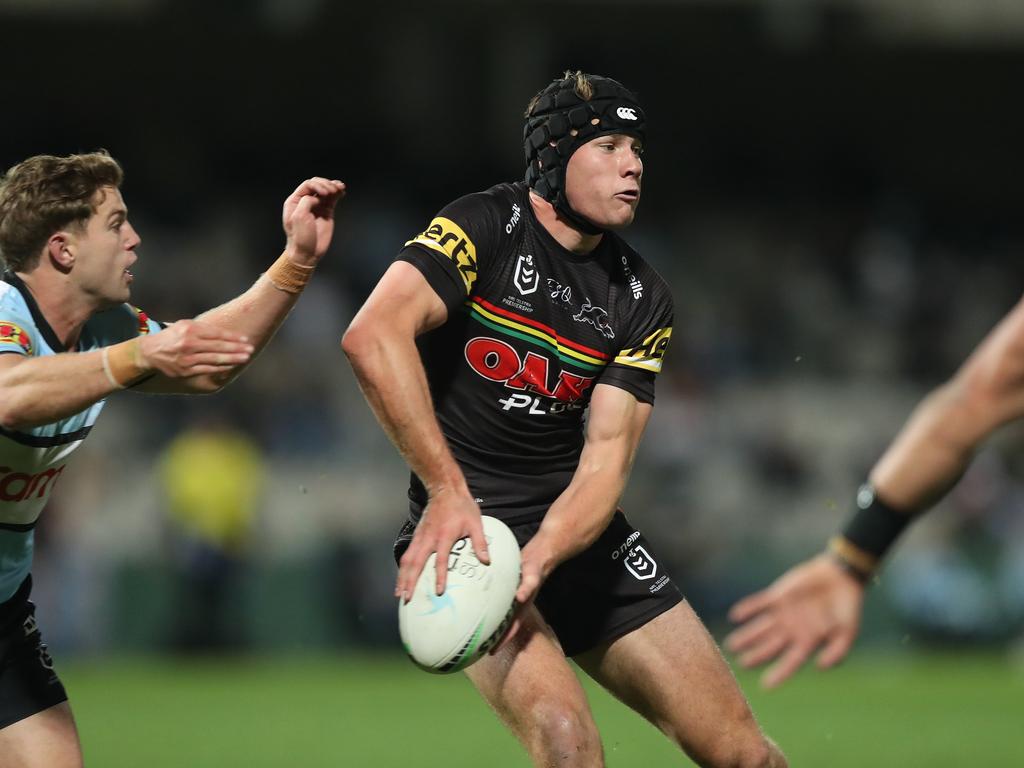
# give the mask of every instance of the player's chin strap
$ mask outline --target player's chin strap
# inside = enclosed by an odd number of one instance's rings
[[[587,101],[576,93],[574,80],[570,78],[556,79],[540,93],[538,101],[527,117],[524,129],[524,146],[527,165],[526,180],[531,189],[553,205],[558,212],[586,234],[600,234],[604,230],[573,210],[565,194],[566,169],[571,156],[579,147],[598,136],[619,133],[630,135],[644,141],[646,132],[645,115],[634,94],[615,80],[593,75],[587,77],[593,89],[593,96]]]

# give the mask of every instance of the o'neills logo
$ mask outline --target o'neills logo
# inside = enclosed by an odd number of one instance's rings
[[[17,502],[32,498],[40,499],[50,493],[57,480],[63,471],[65,464],[38,473],[32,474],[14,471],[10,467],[0,466],[0,501]]]

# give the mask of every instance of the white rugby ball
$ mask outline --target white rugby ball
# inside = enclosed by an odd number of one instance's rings
[[[424,670],[436,673],[451,673],[463,669],[484,655],[501,637],[507,628],[514,609],[514,597],[520,582],[520,550],[514,534],[504,523],[494,517],[482,516],[483,528],[491,561],[490,566],[479,562],[468,538],[461,539],[454,544],[448,559],[446,590],[441,596],[436,594],[436,552],[430,555],[417,582],[411,599],[407,603],[399,599],[399,629],[402,642],[410,658]]]

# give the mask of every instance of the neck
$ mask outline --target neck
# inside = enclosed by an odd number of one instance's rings
[[[558,243],[571,252],[582,255],[593,251],[601,241],[603,234],[588,234],[581,231],[570,222],[559,214],[552,204],[531,190],[529,196],[532,209],[537,219],[541,224]]]
[[[67,350],[73,349],[78,342],[83,327],[90,317],[99,310],[75,289],[67,276],[54,270],[49,270],[49,274],[46,266],[41,265],[30,272],[20,272],[16,273],[29,290],[39,309],[54,333]]]

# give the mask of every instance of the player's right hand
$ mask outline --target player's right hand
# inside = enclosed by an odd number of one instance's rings
[[[441,595],[445,591],[449,554],[455,542],[466,536],[470,537],[473,549],[482,563],[491,564],[485,539],[479,506],[470,496],[446,489],[431,498],[416,529],[412,542],[400,559],[395,595],[407,602],[411,599],[417,582],[430,554],[436,552],[436,594]]]
[[[156,371],[170,378],[179,379],[200,375],[228,373],[237,367],[249,362],[255,349],[246,336],[224,330],[214,325],[196,320],[182,320],[169,325],[162,331],[140,337],[138,350],[145,368]]]
[[[726,648],[739,655],[739,663],[746,668],[759,666],[773,660],[778,660],[762,675],[762,684],[769,688],[779,685],[795,673],[818,648],[817,665],[822,669],[834,666],[846,656],[859,630],[865,586],[844,570],[827,554],[822,554],[789,570],[767,588],[738,601],[729,611],[730,620],[741,625],[725,639]]]

